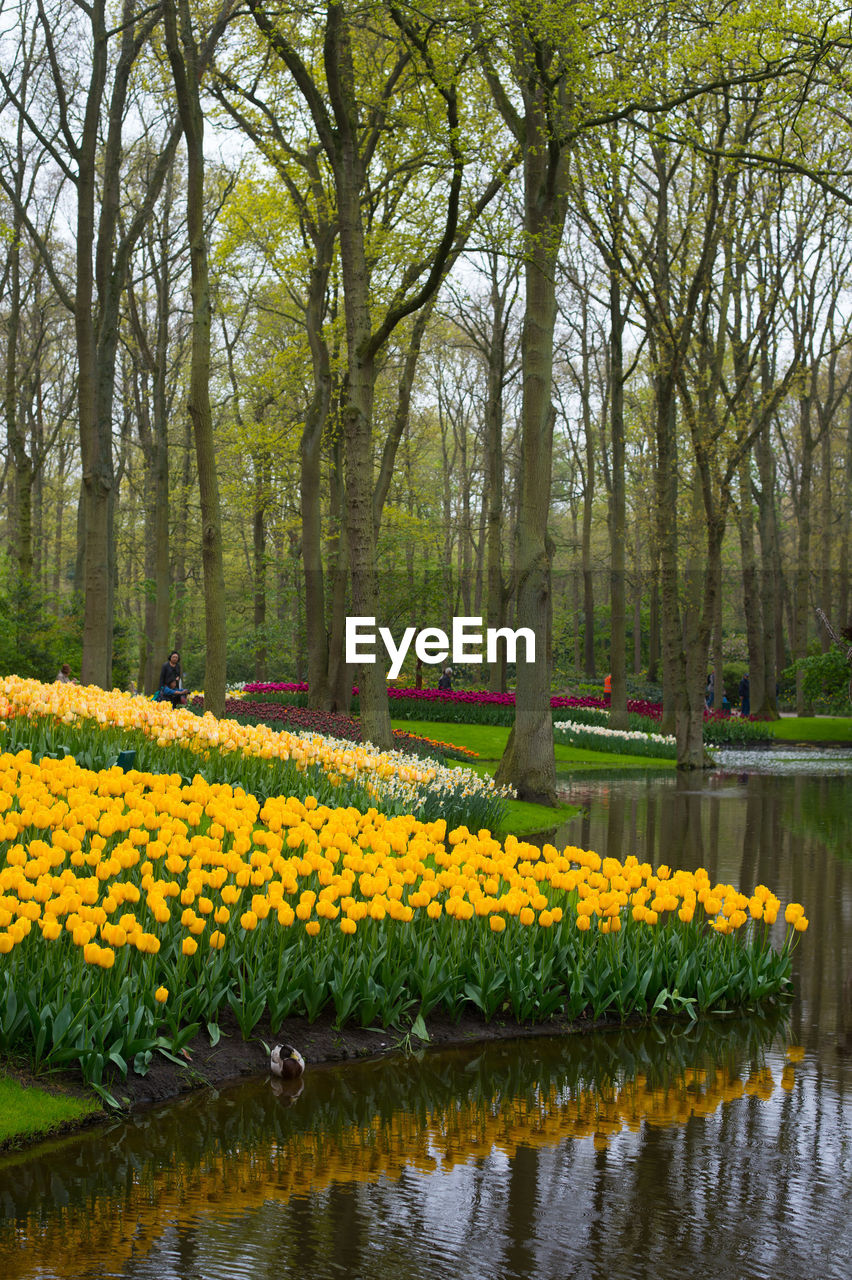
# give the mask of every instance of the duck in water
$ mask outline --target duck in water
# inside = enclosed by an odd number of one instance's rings
[[[296,1079],[304,1073],[305,1063],[301,1054],[292,1046],[285,1044],[277,1044],[272,1048],[270,1058],[270,1069],[273,1075],[286,1079]]]

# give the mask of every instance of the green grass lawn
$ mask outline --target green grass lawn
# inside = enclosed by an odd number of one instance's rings
[[[774,738],[790,742],[839,742],[852,744],[852,717],[831,717],[827,716],[803,717],[786,717],[768,724],[767,728]]]
[[[480,763],[497,763],[502,755],[510,732],[509,727],[427,721],[392,720],[393,728],[477,751]],[[561,764],[587,769],[627,767],[632,768],[673,768],[674,761],[604,752],[600,752],[557,744],[554,751],[558,769]]]
[[[78,1121],[101,1110],[99,1103],[74,1097],[50,1093],[36,1086],[26,1086],[11,1077],[0,1075],[0,1146],[20,1139],[30,1141],[48,1135],[65,1123]]]

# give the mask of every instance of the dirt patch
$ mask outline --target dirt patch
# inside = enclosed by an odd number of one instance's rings
[[[218,1086],[238,1079],[266,1074],[270,1068],[265,1044],[286,1043],[296,1047],[308,1064],[331,1063],[354,1058],[376,1057],[410,1048],[437,1048],[460,1044],[584,1032],[603,1024],[584,1019],[572,1023],[560,1018],[534,1025],[522,1025],[510,1020],[494,1020],[489,1023],[474,1015],[465,1015],[458,1021],[435,1016],[427,1022],[429,1042],[414,1040],[408,1043],[400,1031],[391,1029],[334,1028],[332,1015],[321,1015],[313,1024],[302,1018],[287,1019],[275,1036],[264,1022],[258,1024],[250,1040],[244,1041],[235,1019],[230,1014],[221,1020],[221,1036],[215,1047],[206,1032],[197,1034],[187,1046],[185,1063],[180,1065],[156,1053],[144,1077],[130,1071],[126,1080],[117,1077],[104,1082],[121,1106],[130,1110],[166,1100],[205,1086]],[[7,1063],[2,1068],[23,1082],[45,1089],[81,1097],[92,1097],[84,1083],[72,1073],[34,1077],[19,1063],[13,1068]]]

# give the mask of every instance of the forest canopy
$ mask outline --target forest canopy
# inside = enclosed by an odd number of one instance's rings
[[[385,666],[345,664],[346,617],[373,617],[400,643],[407,627],[451,629],[457,615],[535,633],[536,662],[507,663],[505,650],[466,675],[495,691],[516,687],[518,712],[500,778],[542,798],[553,794],[551,691],[612,674],[612,725],[627,725],[627,679],[659,685],[681,765],[700,765],[707,671],[749,670],[752,714],[773,718],[783,672],[796,669],[791,696],[800,714],[815,694],[802,660],[832,648],[817,606],[839,627],[851,623],[850,536],[852,521],[852,183],[850,179],[850,10],[825,4],[523,1],[278,3],[244,0],[0,0],[0,334],[4,358],[0,670],[51,679],[64,661],[86,682],[154,691],[163,659],[175,648],[209,709],[222,713],[227,680],[308,680],[312,706],[347,710],[355,681],[366,738],[390,745]],[[413,646],[400,678],[415,679]]]

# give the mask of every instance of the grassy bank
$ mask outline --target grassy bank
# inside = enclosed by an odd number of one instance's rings
[[[47,1091],[30,1083],[26,1085],[11,1077],[0,1075],[0,1148],[22,1142],[28,1143],[79,1123],[88,1117],[100,1113],[101,1107],[97,1099],[86,1099]]]
[[[778,740],[788,742],[815,742],[848,743],[852,746],[852,717],[812,716],[814,717],[786,717],[767,724],[767,728],[772,737]]]

